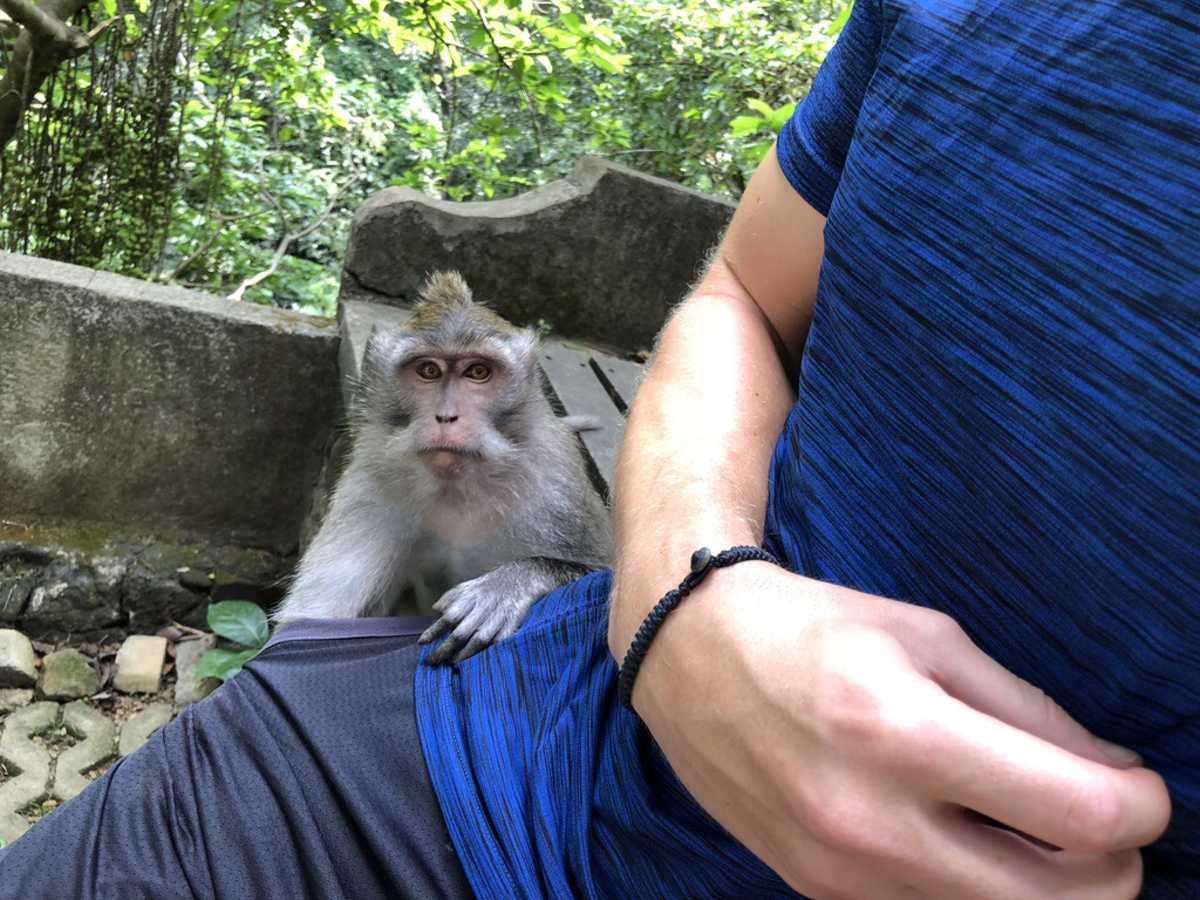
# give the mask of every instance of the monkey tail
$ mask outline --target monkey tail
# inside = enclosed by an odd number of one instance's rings
[[[603,425],[598,417],[585,415],[567,415],[559,419],[572,431],[578,433],[602,430]]]

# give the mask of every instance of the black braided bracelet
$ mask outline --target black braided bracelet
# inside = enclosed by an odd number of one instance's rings
[[[632,708],[632,696],[634,683],[651,642],[668,614],[672,611],[694,590],[713,569],[723,568],[745,561],[763,561],[781,565],[774,556],[758,547],[742,545],[730,548],[714,555],[707,547],[701,547],[692,554],[689,573],[676,589],[669,590],[648,614],[637,631],[626,654],[620,669],[618,682],[619,698],[626,707]]]

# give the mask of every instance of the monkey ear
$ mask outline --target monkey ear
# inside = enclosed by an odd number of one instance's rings
[[[508,338],[507,342],[511,352],[520,365],[531,370],[536,367],[538,351],[540,347],[540,340],[536,331],[532,328],[516,329]]]

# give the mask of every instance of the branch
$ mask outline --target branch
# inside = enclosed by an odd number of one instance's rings
[[[89,35],[65,23],[88,5],[91,0],[43,0],[39,6],[27,0],[0,0],[0,8],[15,21],[23,25],[16,40],[5,71],[0,79],[0,152],[4,149],[17,133],[24,113],[45,80],[65,61],[80,55],[88,50],[93,39],[98,38],[111,22],[98,27]]]
[[[291,244],[316,230],[331,214],[341,193],[353,183],[352,179],[343,185],[337,186],[322,212],[314,221],[300,230],[286,234],[278,245],[270,265],[264,270],[243,280],[237,289],[229,295],[227,299],[238,301],[243,299],[245,291],[273,276],[277,271]]]
[[[90,44],[88,36],[78,29],[66,24],[28,0],[0,0],[0,9],[4,10],[12,20],[24,26],[32,35],[52,41],[66,51],[81,53],[87,50]]]
[[[207,237],[200,243],[198,247],[176,266],[174,270],[167,275],[161,276],[161,281],[169,283],[178,280],[201,258],[206,254],[221,234],[226,225],[252,216],[256,214],[252,212],[237,216],[227,216],[218,213],[214,218],[215,226]]]
[[[473,0],[469,1],[484,32],[496,54],[498,62],[507,70],[516,82],[518,88],[524,96],[529,107],[531,122],[533,126],[535,146],[539,165],[544,157],[539,114],[535,100],[529,92],[523,81],[517,74],[509,61],[505,56],[496,39],[482,9]]]

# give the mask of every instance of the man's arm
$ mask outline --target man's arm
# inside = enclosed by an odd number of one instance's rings
[[[667,325],[632,410],[618,470],[614,508],[618,538],[618,581],[660,595],[682,578],[680,570],[694,549],[705,544],[715,551],[731,545],[761,543],[769,460],[794,397],[792,376],[811,316],[823,248],[823,217],[792,191],[774,159],[774,149],[750,182],[726,236],[694,292]],[[619,590],[610,623],[610,647],[618,660],[648,608]],[[675,569],[663,568],[663,559],[680,561]]]
[[[795,887],[813,897],[1132,897],[1139,887],[1141,847],[1164,830],[1170,807],[1162,781],[1128,752],[1099,742],[1037,690],[984,656],[951,620],[936,612],[795,576],[763,563],[748,563],[716,572],[667,620],[646,657],[634,694],[634,705],[691,793],[716,819]],[[771,153],[753,177],[710,270],[666,328],[629,420],[616,482],[616,578],[609,644],[619,662],[645,613],[684,573],[692,549],[761,541],[770,455],[792,400],[791,379],[810,322],[822,249],[823,218],[790,188]],[[970,810],[1069,851],[1051,853],[1011,833],[985,826]]]

